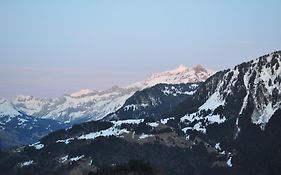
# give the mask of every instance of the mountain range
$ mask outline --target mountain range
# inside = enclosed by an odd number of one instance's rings
[[[160,83],[171,84],[203,82],[215,72],[205,68],[200,65],[195,66],[191,68],[188,68],[181,64],[177,69],[154,74],[142,81],[135,83],[123,88],[116,86],[104,91],[99,91],[84,89],[76,93],[68,94],[58,98],[45,98],[41,99],[30,96],[17,96],[12,102],[12,103],[16,110],[31,116],[35,116],[41,118],[58,120],[64,122],[72,122],[84,120],[98,120],[110,113],[114,112],[122,106],[129,97],[133,95],[137,91],[142,90],[153,86]]]
[[[104,91],[98,91],[86,89],[71,94],[67,94],[61,97],[55,98],[38,98],[31,96],[20,95],[10,102],[2,99],[3,103],[0,103],[0,119],[1,119],[0,132],[4,132],[0,136],[0,148],[4,148],[12,146],[17,146],[34,142],[50,132],[58,129],[70,127],[71,125],[88,121],[99,120],[117,111],[134,95],[159,83],[176,84],[192,82],[203,82],[208,77],[214,73],[214,71],[204,68],[200,65],[190,68],[180,65],[177,69],[154,74],[146,79],[123,88],[116,86]],[[189,88],[189,85],[182,84],[181,87],[177,87],[177,89],[170,89],[177,94],[174,96],[181,95],[177,99],[183,98],[187,90],[194,91],[195,88]],[[31,128],[30,126],[35,125],[34,120],[37,122],[40,121],[42,126],[39,130],[45,129],[44,132],[40,131],[40,134],[33,134],[35,137],[23,137],[28,133],[37,133],[38,127]],[[158,100],[163,101],[168,100],[165,98],[175,94],[163,94]],[[24,125],[20,122],[12,122],[15,120],[25,121]],[[166,84],[166,91],[173,87]],[[152,110],[157,111],[155,107],[152,105]],[[11,138],[15,138],[13,142],[10,142]],[[9,131],[9,137],[6,135],[7,131]],[[20,133],[18,128],[21,128]]]
[[[175,85],[169,84],[161,84],[140,90],[135,93],[122,104],[120,108],[97,121],[91,121],[74,125],[70,128],[53,132],[33,144],[0,153],[0,171],[4,174],[121,174],[125,172],[129,174],[172,174],[178,175],[187,174],[210,175],[229,174],[250,175],[248,174],[270,175],[281,174],[281,143],[280,139],[281,133],[281,105],[281,51],[277,51],[247,62],[242,63],[230,69],[217,72],[202,82],[193,82]]]

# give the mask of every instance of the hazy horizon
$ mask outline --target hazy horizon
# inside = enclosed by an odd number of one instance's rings
[[[58,1],[12,0],[0,2],[0,20],[1,24],[0,33],[0,98],[11,98],[20,94],[41,97],[55,97],[78,91],[85,88],[100,90],[106,89],[115,85],[124,86],[143,79],[154,73],[174,69],[181,64],[191,67],[198,64],[217,71],[233,67],[238,64],[281,49],[281,26],[279,10],[281,2],[277,0],[271,0],[267,1],[255,0],[244,1],[240,0],[227,2],[219,0],[205,2],[201,1],[183,0],[171,1],[167,0],[117,1],[112,0],[104,1],[80,1],[66,0]]]

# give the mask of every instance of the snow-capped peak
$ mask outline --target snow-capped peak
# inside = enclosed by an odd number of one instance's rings
[[[13,117],[20,115],[21,115],[14,107],[11,103],[4,99],[0,99],[0,117],[6,116]]]
[[[83,89],[81,90],[78,92],[76,92],[69,95],[72,97],[80,97],[91,93],[95,93],[98,91],[87,89]]]
[[[208,78],[215,73],[215,71],[208,69],[207,69],[200,65],[197,65],[193,67],[189,68],[182,64],[176,68],[176,69],[159,73],[152,74],[150,77],[145,80],[135,83],[129,86],[128,87],[128,88],[135,87],[141,88],[141,89],[154,86],[155,85],[161,83],[174,84],[187,83],[202,82],[206,80]]]

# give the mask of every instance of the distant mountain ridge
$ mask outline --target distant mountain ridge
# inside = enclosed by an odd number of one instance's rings
[[[94,120],[98,120],[119,109],[124,104],[127,99],[133,95],[136,91],[151,87],[159,83],[172,84],[203,82],[215,72],[200,65],[190,68],[183,65],[180,65],[177,69],[160,73],[156,73],[146,79],[123,88],[116,86],[104,91],[98,91],[86,89],[71,94],[56,98],[45,98],[41,99],[30,96],[18,96],[11,102],[17,110],[28,115],[46,119],[52,119],[67,122],[71,122],[75,123],[83,121]]]
[[[163,73],[155,74],[144,81],[145,83],[138,83],[138,86],[134,86],[123,88],[116,86],[104,91],[98,91],[86,89],[70,94],[65,94],[64,96],[56,98],[38,98],[31,96],[18,95],[12,102],[5,100],[0,100],[0,117],[3,116],[0,121],[0,147],[4,148],[12,146],[17,146],[32,143],[52,131],[68,127],[74,124],[95,120],[99,120],[117,111],[125,105],[127,100],[128,100],[136,93],[142,96],[142,91],[146,91],[150,94],[148,98],[152,98],[157,97],[157,100],[162,104],[147,106],[143,115],[158,115],[163,114],[166,110],[165,106],[171,107],[177,104],[189,95],[184,91],[189,90],[188,93],[194,92],[196,88],[186,84],[172,86],[170,84],[158,86],[160,89],[155,88],[149,89],[155,84],[165,82],[179,84],[183,82],[191,81],[191,75],[194,77],[201,77],[200,81],[205,81],[201,74],[208,75],[209,72],[203,68],[195,73],[194,69],[192,69],[192,74],[185,66],[181,66],[173,71],[167,71]],[[28,135],[33,135],[33,132],[37,134],[33,137],[27,137]],[[157,112],[157,110],[162,108],[163,109],[161,113]],[[161,92],[161,88],[167,88],[162,90],[164,92]],[[173,100],[174,104],[170,104]],[[130,105],[138,105],[137,103]],[[32,127],[33,125],[37,127]]]
[[[188,83],[192,83],[203,82],[208,78],[216,72],[212,70],[204,68],[202,65],[197,65],[193,67],[189,68],[181,64],[179,67],[173,70],[157,73],[152,74],[150,77],[142,81],[134,83],[128,86],[129,87],[138,87],[142,89],[153,86],[160,83],[167,84],[173,84]]]

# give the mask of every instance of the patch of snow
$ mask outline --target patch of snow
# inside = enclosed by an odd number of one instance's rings
[[[181,130],[185,133],[188,131],[186,130],[195,130],[202,133],[206,134],[206,128],[202,126],[202,124],[203,123],[199,122],[197,123],[192,127],[186,127]]]
[[[64,121],[65,124],[69,124],[71,121],[69,119],[68,121]]]
[[[216,143],[215,145],[215,149],[221,151],[220,143]]]
[[[129,120],[123,120],[113,121],[111,122],[115,125],[128,124],[138,124],[144,121],[144,119],[127,119]]]
[[[171,88],[167,87],[166,86],[164,90],[162,90],[162,92],[163,94],[167,96],[167,95],[171,95],[176,96],[181,94],[190,95],[194,94],[196,91],[197,90],[187,91],[182,91],[178,89],[173,86]]]
[[[194,130],[201,132],[205,134],[206,132],[206,128],[203,127],[201,122],[196,123],[193,127],[193,131]]]
[[[188,91],[182,93],[188,95],[193,95],[196,91],[196,90],[192,91]]]
[[[187,121],[191,123],[196,120],[204,119],[202,117],[198,117],[196,113],[191,113],[193,114],[187,114],[179,120],[182,122],[186,122]]]
[[[225,104],[225,101],[221,99],[220,94],[217,92],[215,92],[215,93],[211,95],[205,103],[200,107],[198,108],[201,110],[214,110],[218,107]]]
[[[71,163],[73,161],[77,161],[85,157],[86,156],[82,155],[80,156],[79,156],[71,158],[70,159]]]
[[[226,118],[224,117],[221,118],[220,115],[209,115],[205,117],[211,124],[216,123],[220,124],[225,122],[226,120]]]
[[[68,159],[68,155],[67,155],[63,157],[62,157],[59,159],[61,164],[62,163],[63,163],[67,161]]]
[[[94,139],[98,137],[116,136],[119,136],[125,133],[129,133],[130,132],[126,129],[120,129],[120,126],[123,124],[138,124],[144,121],[144,119],[131,119],[127,120],[123,120],[115,121],[111,121],[114,125],[111,127],[107,129],[96,132],[93,132],[79,136],[78,139],[81,140],[86,139],[84,140]],[[69,144],[71,140],[74,140],[74,138],[67,138],[69,139],[61,140],[57,140],[56,143],[62,143]]]
[[[28,121],[28,120],[22,118],[18,118],[19,123],[17,124],[20,125],[21,125]]]
[[[57,140],[56,143],[62,143],[69,144],[70,142],[71,141],[75,139],[73,138],[67,138],[69,139],[61,140]]]
[[[155,136],[154,135],[144,134],[143,132],[143,134],[139,136],[139,140],[144,139],[151,137]]]
[[[132,104],[130,105],[128,105],[124,106],[124,110],[127,111],[132,108],[133,112],[134,111],[137,109],[138,109],[136,105]]]
[[[141,108],[145,108],[150,105],[146,104],[140,104],[134,105],[136,104],[130,104],[132,105],[128,105],[124,106],[124,110],[126,111],[132,108],[133,111],[137,110]]]
[[[39,144],[34,146],[35,148],[35,149],[39,150],[45,147],[44,146],[43,144]]]
[[[151,123],[148,123],[146,124],[152,127],[155,128],[159,126],[159,123],[155,122]]]
[[[174,120],[176,118],[173,117],[169,117],[171,118],[162,119],[159,121],[163,124],[168,124],[166,123],[170,120]]]
[[[20,167],[24,167],[32,165],[34,162],[33,160],[30,160],[22,163],[20,163]]]
[[[194,128],[190,127],[186,127],[181,130],[185,133],[188,131],[186,130],[192,130]]]
[[[113,127],[107,129],[106,130],[102,130],[98,132],[94,132],[78,137],[78,139],[86,139],[86,140],[90,139],[94,139],[98,137],[114,136],[118,136],[124,133],[128,133],[130,132],[126,130],[128,129],[121,129],[121,130],[117,128]]]
[[[246,89],[247,93],[243,100],[243,104],[239,113],[241,115],[243,111],[246,107],[247,105],[249,94],[249,82],[250,76],[248,71],[244,76],[243,81],[244,79],[244,85]]]
[[[36,143],[29,145],[29,147],[33,147],[38,150],[42,149],[44,146],[44,145],[39,142],[36,142]]]
[[[233,166],[232,161],[232,157],[230,157],[227,161],[227,165],[230,167],[232,167]]]
[[[209,115],[204,117],[199,115],[198,113],[193,113],[191,114],[187,114],[179,120],[181,121],[181,122],[189,124],[194,123],[192,122],[197,121],[197,123],[192,127],[186,127],[182,129],[182,130],[185,134],[187,130],[195,130],[201,132],[205,134],[206,132],[206,128],[204,128],[210,124],[218,123],[218,124],[222,123],[226,121],[226,119],[225,117],[221,118],[220,115]],[[202,121],[208,122],[204,125],[207,125],[205,126],[202,125]]]
[[[196,84],[191,84],[191,87],[194,89],[198,87],[200,85]]]

